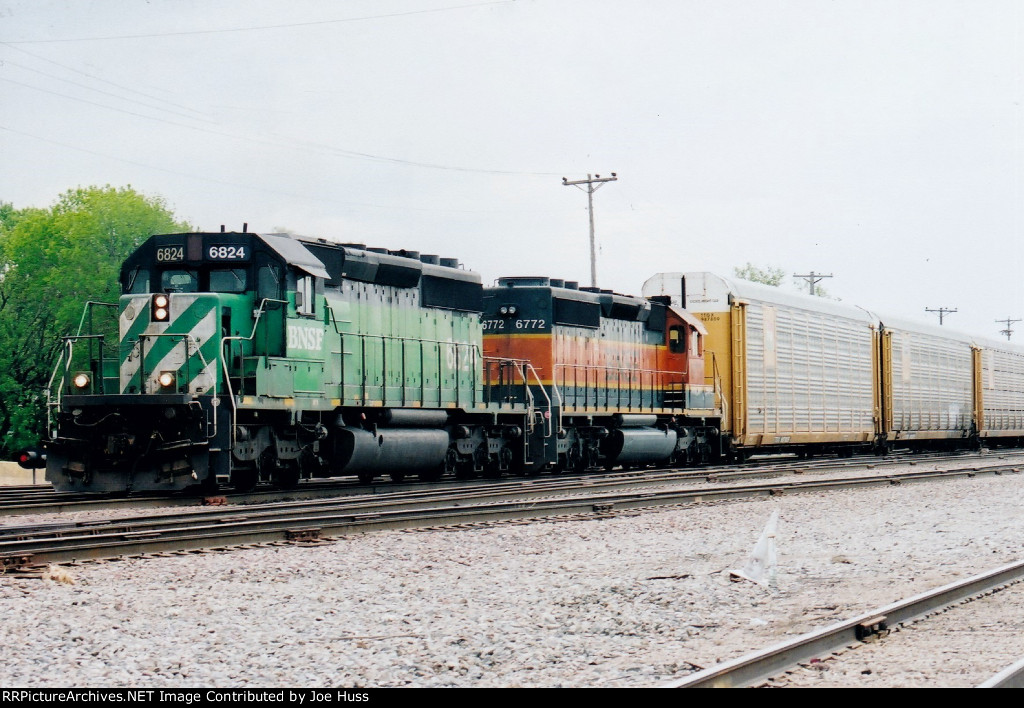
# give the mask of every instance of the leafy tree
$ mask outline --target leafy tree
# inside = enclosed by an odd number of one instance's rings
[[[188,230],[188,224],[177,223],[162,199],[143,196],[130,187],[118,188],[107,186],[72,189],[63,194],[50,209],[15,209],[9,204],[0,204],[0,455],[9,456],[22,447],[36,443],[42,436],[45,422],[45,388],[61,350],[61,337],[76,332],[86,301],[116,302],[119,293],[118,276],[121,261],[151,234]]]
[[[733,267],[734,275],[738,278],[752,282],[778,287],[783,283],[786,277],[786,272],[780,268],[770,266],[766,268],[759,268],[748,261],[743,267]]]

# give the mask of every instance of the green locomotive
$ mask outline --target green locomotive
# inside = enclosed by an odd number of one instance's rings
[[[119,491],[175,491],[198,485],[211,489],[224,483],[245,490],[264,480],[287,489],[303,478],[355,474],[366,483],[384,472],[397,480],[411,473],[432,481],[446,472],[462,475],[531,471],[544,457],[543,448],[551,432],[545,401],[536,401],[528,383],[531,373],[529,362],[484,357],[481,351],[483,292],[480,275],[461,269],[454,259],[272,234],[242,232],[185,233],[152,236],[127,259],[121,270],[121,296],[117,304],[88,303],[79,333],[64,339],[66,344],[49,390],[49,432],[46,477],[58,490]]]

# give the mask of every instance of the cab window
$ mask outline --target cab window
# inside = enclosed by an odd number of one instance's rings
[[[699,332],[695,329],[691,328],[690,332],[691,342],[690,353],[695,356],[700,356],[703,354],[702,349],[702,338]]]
[[[683,327],[679,326],[673,326],[669,328],[668,337],[668,343],[669,351],[673,353],[681,353],[685,352],[686,342],[685,331]]]
[[[123,294],[141,294],[150,292],[150,273],[148,269],[140,266],[133,269],[125,274],[125,280],[122,284],[122,290]]]
[[[297,279],[296,284],[295,305],[297,314],[310,316],[314,314],[313,281],[313,276],[306,275]]]
[[[246,291],[247,283],[247,273],[245,268],[229,268],[227,269],[218,269],[210,270],[209,275],[209,289],[212,292],[229,293],[241,293]]]
[[[260,300],[266,299],[275,300],[281,300],[281,269],[273,264],[259,266],[257,273],[257,295]]]
[[[191,269],[169,269],[163,271],[161,275],[161,291],[166,292],[198,292],[199,286],[198,271]]]

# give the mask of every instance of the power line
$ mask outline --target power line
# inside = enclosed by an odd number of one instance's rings
[[[925,308],[925,312],[937,313],[939,317],[939,321],[940,327],[943,323],[945,314],[956,313],[958,310],[955,308],[947,308],[941,307],[936,309]]]
[[[995,320],[996,323],[1005,323],[1007,327],[999,332],[1004,335],[1005,335],[1008,341],[1010,340],[1012,335],[1014,331],[1011,326],[1014,323],[1023,321],[1020,319],[1007,318],[1005,319]]]
[[[0,65],[8,65],[31,72],[87,90],[120,100],[179,116],[188,119],[214,124],[214,121],[190,115],[166,108],[118,95],[114,93],[85,85],[81,83],[67,79],[8,60],[0,60]],[[22,86],[32,87],[26,84]]]
[[[29,89],[125,114],[191,130],[233,139],[280,147],[299,146],[309,149],[328,151],[343,157],[373,161],[406,166],[466,173],[517,176],[551,176],[558,173],[484,169],[480,168],[473,168],[416,161],[349,150],[324,144],[279,137],[275,140],[230,133],[192,125],[116,107],[28,84],[1,76],[0,81],[6,81]]]
[[[134,88],[122,85],[99,77],[71,66],[66,65],[20,47],[13,46],[5,42],[0,42],[0,46],[5,46],[9,49],[26,55],[47,63],[113,87],[181,109],[200,115],[204,115],[201,111],[140,91]]]
[[[118,157],[0,125],[0,130],[79,152],[126,164],[193,180],[282,196],[302,199],[310,202],[388,210],[399,210],[416,212],[439,213],[494,214],[495,210],[468,210],[420,207],[401,205],[387,205],[363,202],[343,201],[312,196],[307,193],[297,193],[263,187],[257,185],[234,182],[218,179],[205,174],[190,173]]]
[[[561,183],[565,186],[574,186],[588,193],[589,226],[591,283],[591,287],[597,287],[595,239],[593,204],[593,193],[607,182],[617,181],[617,175],[613,172],[610,177],[600,178],[599,174],[592,176],[588,173],[587,180],[568,181],[564,176]],[[587,185],[585,191],[582,185]]]
[[[826,278],[832,278],[833,274],[816,274],[813,270],[808,274],[803,275],[799,274],[793,274],[793,277],[803,279],[808,283],[810,296],[816,295],[816,287],[817,283]]]
[[[511,3],[515,0],[493,0],[489,2],[482,2],[464,5],[427,9],[360,17],[268,25],[204,30],[193,30],[143,34],[28,40],[0,40],[3,44],[35,44],[140,39],[183,36],[249,32],[337,24],[402,17],[422,14],[446,12]]]

